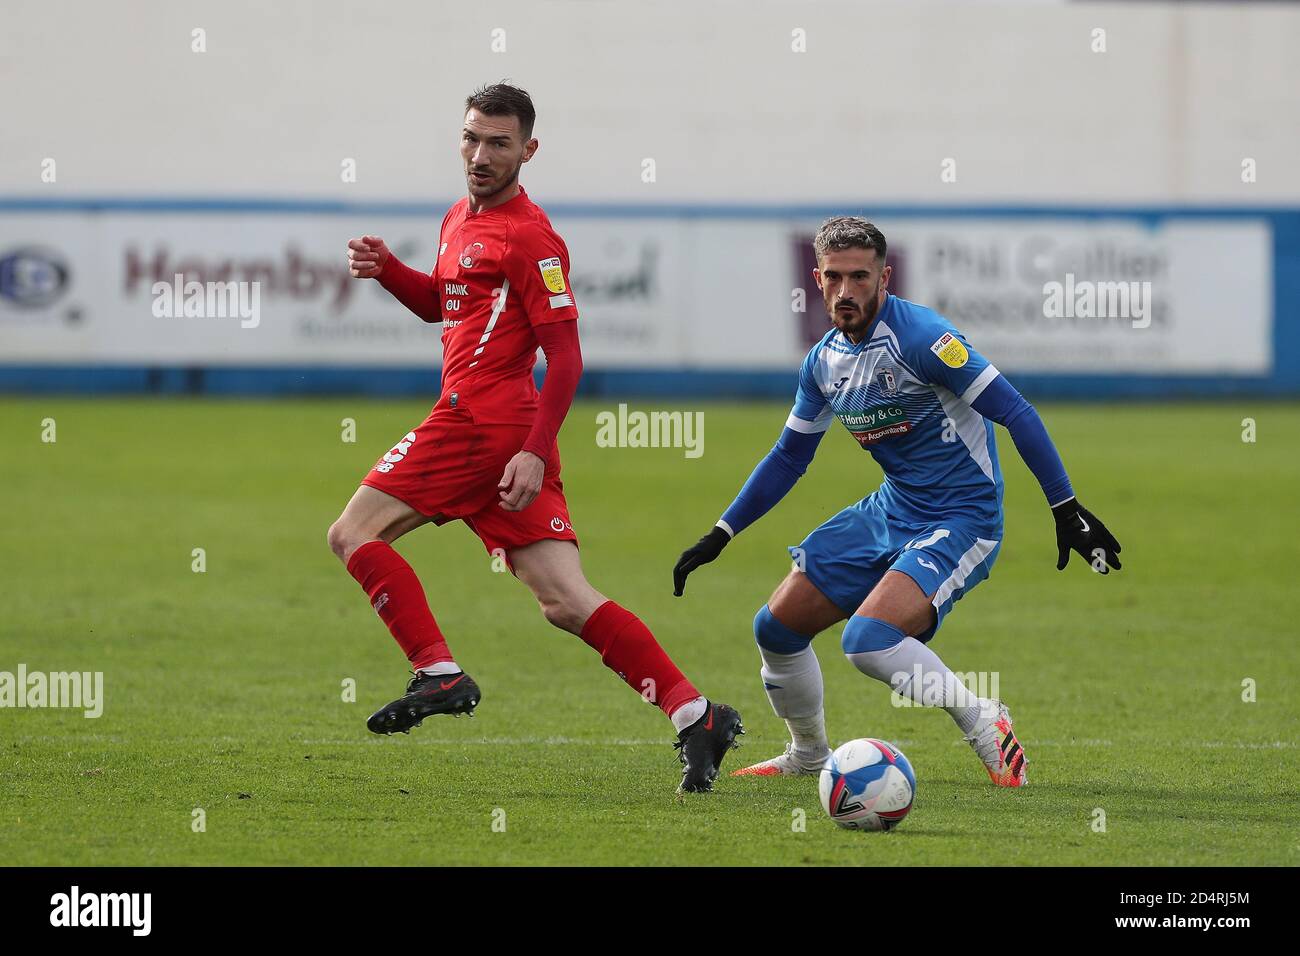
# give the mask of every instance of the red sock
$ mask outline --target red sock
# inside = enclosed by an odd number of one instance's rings
[[[385,541],[371,541],[356,549],[347,564],[347,570],[360,584],[370,598],[371,603],[405,653],[415,670],[454,658],[430,610],[422,587],[417,576],[407,562]]]
[[[655,704],[669,716],[682,705],[695,699],[701,695],[682,674],[658,643],[652,633],[638,617],[612,601],[606,601],[589,617],[581,632],[582,640],[601,654],[602,662],[621,677],[629,686]]]

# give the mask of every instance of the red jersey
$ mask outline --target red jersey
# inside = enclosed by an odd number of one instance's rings
[[[455,407],[468,411],[476,424],[527,424],[535,418],[539,393],[532,377],[539,345],[533,327],[553,322],[576,320],[578,313],[569,284],[569,255],[565,243],[555,231],[544,211],[521,188],[519,194],[502,205],[475,214],[464,198],[451,207],[443,221],[432,281],[443,323],[444,358],[441,395],[436,406]]]

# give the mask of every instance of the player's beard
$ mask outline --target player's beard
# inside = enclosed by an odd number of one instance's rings
[[[877,288],[860,308],[858,313],[847,319],[841,319],[838,309],[831,312],[832,323],[843,333],[847,336],[851,335],[860,340],[866,336],[879,311],[880,305],[880,287],[878,282]]]
[[[470,169],[466,174],[469,193],[477,199],[482,200],[488,200],[513,186],[517,181],[522,164],[522,159],[515,167],[511,173],[503,178],[494,178],[485,183],[476,183],[470,176]]]

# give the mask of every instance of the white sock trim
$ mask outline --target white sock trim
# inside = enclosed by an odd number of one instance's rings
[[[417,673],[429,675],[443,675],[460,673],[463,669],[453,660],[436,663],[427,667],[419,668]]]
[[[708,705],[707,698],[700,696],[676,708],[670,717],[671,721],[676,731],[680,732],[690,726],[704,716]]]

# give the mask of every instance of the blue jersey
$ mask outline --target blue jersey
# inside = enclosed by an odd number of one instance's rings
[[[912,578],[935,607],[934,625],[916,638],[927,641],[956,601],[987,576],[1001,545],[1003,485],[991,422],[1003,424],[1053,507],[1074,497],[1069,478],[1039,416],[1022,395],[937,312],[892,295],[887,295],[866,339],[856,345],[835,329],[810,350],[801,366],[795,404],[778,441],[757,466],[716,525],[732,538],[781,501],[805,472],[823,436],[836,417],[885,472],[882,487],[825,521],[790,552],[809,581],[848,616],[854,613],[885,574],[895,570]]]
[[[906,521],[922,521],[938,516],[957,516],[998,536],[1001,532],[1003,487],[992,424],[970,406],[999,373],[945,318],[928,308],[889,294],[870,328],[869,337],[855,345],[835,328],[810,350],[801,367],[795,403],[786,425],[793,431],[808,434],[825,432],[836,417],[883,469],[884,481],[876,496],[887,513]]]

